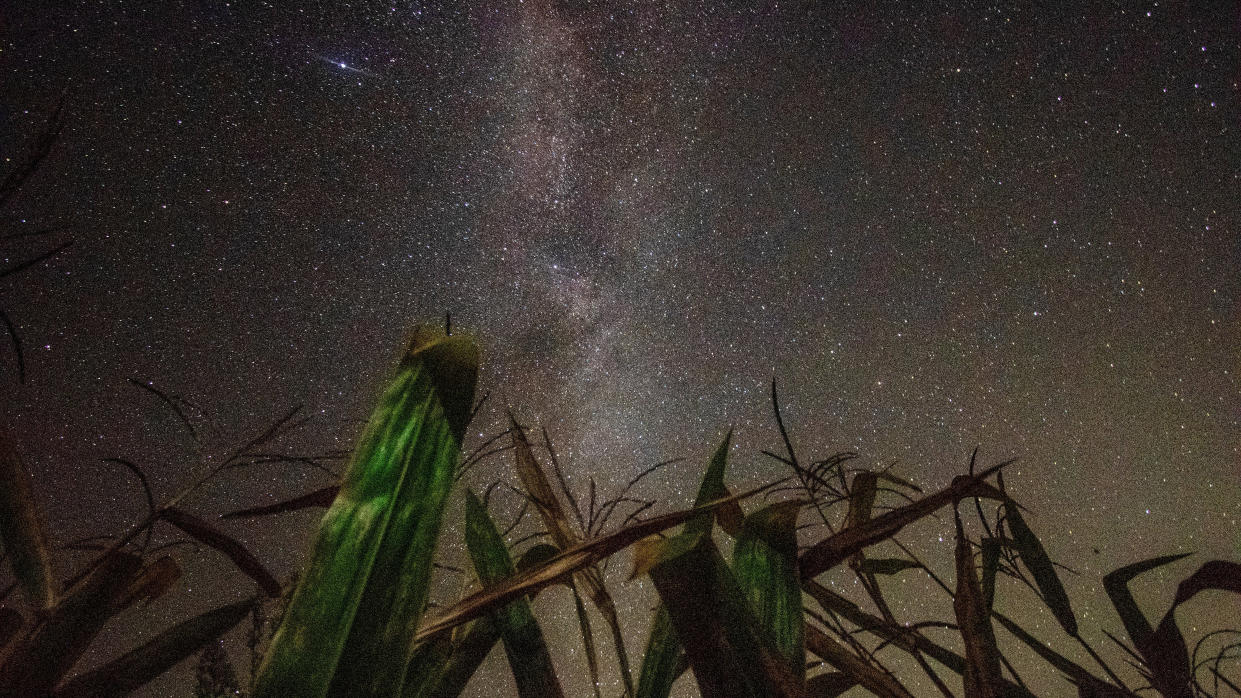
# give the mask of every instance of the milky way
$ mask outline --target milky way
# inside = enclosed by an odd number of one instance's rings
[[[1091,642],[1121,628],[1099,586],[1102,573],[1150,555],[1183,551],[1238,557],[1239,298],[1237,40],[1234,16],[1143,3],[1068,11],[1014,7],[842,9],[819,3],[695,5],[537,2],[460,6],[193,2],[18,8],[6,13],[0,57],[5,83],[0,141],[7,157],[30,138],[63,91],[65,130],[42,168],[0,219],[4,235],[51,228],[74,245],[40,267],[6,279],[1,302],[25,341],[28,381],[19,386],[11,353],[4,356],[5,420],[22,442],[58,541],[129,526],[143,513],[141,493],[102,457],[127,457],[145,467],[158,497],[172,494],[197,462],[214,462],[297,403],[317,422],[283,447],[308,454],[349,447],[414,323],[444,317],[480,336],[485,352],[482,389],[492,391],[467,448],[503,427],[506,409],[550,432],[578,495],[613,493],[653,462],[686,457],[646,480],[638,494],[668,508],[689,504],[706,456],[731,425],[737,428],[732,475],[739,486],[786,475],[761,449],[781,449],[771,412],[770,380],[777,379],[795,447],[811,458],[851,449],[866,466],[889,465],[929,490],[945,486],[978,446],[984,463],[1019,457],[1006,478],[1055,557],[1081,574],[1069,579]],[[92,653],[96,662],[167,624],[249,593],[209,552],[190,557],[182,600],[154,606]],[[236,474],[191,502],[208,514],[298,495],[328,481],[321,471],[286,465]],[[230,527],[283,576],[302,561],[315,516]],[[586,690],[570,602],[552,592],[536,604],[571,694]],[[625,606],[630,655],[639,656],[654,596],[617,564],[610,571]],[[912,576],[891,591],[908,620],[951,617],[939,591]],[[908,532],[904,540],[950,577],[951,521],[936,520]],[[1015,583],[999,597],[1055,648],[1077,651]],[[187,398],[203,444],[197,447],[166,409],[129,378]],[[474,488],[512,477],[498,456],[471,472]],[[1152,579],[1150,604],[1163,604],[1189,563]],[[188,694],[189,668],[154,683],[149,695]],[[449,513],[444,559],[460,564],[458,502]],[[16,237],[4,253],[12,261],[44,248]],[[499,518],[517,514],[518,501],[501,490],[493,500]],[[484,668],[495,683],[511,681],[499,652]],[[1208,617],[1182,617],[1189,636],[1217,626]],[[438,593],[448,601],[463,581],[448,575]]]

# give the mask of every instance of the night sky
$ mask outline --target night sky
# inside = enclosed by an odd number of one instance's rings
[[[667,510],[689,505],[708,455],[731,425],[737,428],[731,482],[746,487],[789,474],[760,450],[781,448],[768,391],[777,378],[786,422],[803,459],[857,450],[861,466],[893,468],[931,492],[965,469],[976,445],[982,465],[1017,456],[1005,479],[1054,557],[1082,574],[1066,577],[1088,639],[1104,648],[1102,629],[1122,631],[1098,581],[1108,570],[1161,553],[1200,553],[1149,578],[1137,598],[1161,616],[1176,582],[1209,558],[1238,559],[1241,282],[1238,6],[1173,3],[897,4],[861,9],[814,2],[736,4],[567,2],[409,3],[200,2],[12,3],[0,11],[0,151],[10,167],[64,93],[64,131],[40,169],[0,217],[4,237],[52,228],[45,237],[5,237],[5,266],[72,239],[71,247],[38,267],[0,280],[0,302],[23,339],[28,380],[20,385],[12,351],[0,355],[4,421],[20,442],[57,542],[125,530],[145,513],[141,489],[109,456],[140,463],[161,499],[298,404],[316,421],[281,442],[283,450],[307,454],[349,448],[416,323],[444,317],[479,336],[485,353],[479,390],[492,392],[466,447],[503,428],[504,409],[549,432],[580,496],[592,475],[609,495],[654,462],[685,456],[635,490]],[[252,593],[250,582],[210,550],[187,554],[184,586],[106,635],[90,661],[99,662],[177,620]],[[229,474],[190,500],[204,516],[292,497],[331,481],[316,469],[280,464]],[[226,525],[284,577],[304,558],[317,513]],[[535,603],[570,694],[588,691],[568,593],[552,590]],[[637,666],[655,598],[648,583],[624,583],[627,553],[610,568]],[[944,596],[914,575],[889,583],[904,619],[952,618]],[[1027,590],[1001,584],[998,601],[1062,651],[1073,648]],[[902,535],[951,581],[951,518],[939,518]],[[201,446],[160,401],[130,380],[186,398]],[[508,461],[495,457],[467,478],[475,489],[511,476]],[[459,500],[450,508],[443,557],[461,564]],[[189,695],[188,667],[154,684],[149,695]],[[1213,625],[1204,612],[1181,612],[1191,642]],[[496,686],[511,686],[501,651],[484,668]],[[492,500],[498,519],[517,513],[517,497],[499,490]],[[599,635],[609,695],[618,695],[610,645]],[[854,595],[851,577],[840,570],[824,577]],[[448,573],[439,598],[450,601],[462,583]],[[1026,676],[1056,695],[1068,684]]]

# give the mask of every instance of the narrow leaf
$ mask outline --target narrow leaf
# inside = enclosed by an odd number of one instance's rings
[[[805,657],[802,597],[797,568],[797,544],[796,533],[797,517],[803,502],[785,501],[759,510],[746,519],[738,536],[733,556],[733,570],[762,628],[768,633],[770,641],[788,665],[789,673],[800,680],[804,677]]]
[[[209,643],[217,640],[250,614],[257,599],[249,599],[212,610],[167,629],[139,647],[97,669],[72,679],[54,694],[54,698],[118,698],[129,694],[162,674]]]
[[[274,504],[250,508],[227,513],[220,516],[220,519],[246,518],[279,514],[314,507],[330,507],[340,490],[340,485],[331,485],[295,498]]]
[[[237,540],[200,518],[183,510],[174,507],[160,510],[160,517],[172,524],[200,542],[224,553],[239,569],[256,582],[269,598],[278,598],[281,594],[281,586],[252,553]]]
[[[981,589],[974,565],[972,547],[965,535],[959,515],[954,511],[956,530],[955,558],[957,583],[953,606],[965,650],[967,665],[964,677],[964,691],[966,698],[996,698],[1000,695],[999,680],[1001,676],[1000,657],[989,615],[986,611]]]
[[[1003,463],[986,470],[975,476],[957,476],[949,487],[922,499],[885,513],[868,521],[863,525],[847,528],[822,540],[804,552],[800,560],[800,571],[802,579],[811,579],[846,560],[853,554],[869,546],[886,540],[897,533],[907,525],[928,516],[944,506],[951,504],[965,497],[973,496],[1004,500],[1005,496],[984,480],[1009,463]]]
[[[517,599],[496,611],[492,616],[502,638],[519,694],[523,698],[552,698],[563,695],[541,630],[533,615],[529,602],[524,599]],[[480,581],[486,587],[511,577],[516,572],[504,542],[482,502],[472,492],[467,490],[465,538],[467,547]]]
[[[994,605],[995,582],[998,569],[1002,544],[999,539],[992,537],[986,537],[981,540],[981,555],[982,571],[981,588],[984,607],[989,614]]]
[[[912,560],[900,558],[865,558],[859,565],[859,571],[865,574],[893,575],[905,570],[920,568],[920,564]]]
[[[1004,504],[1006,522],[1022,563],[1030,572],[1046,604],[1067,634],[1076,638],[1078,632],[1077,622],[1068,596],[1060,580],[1053,564],[1042,544],[1025,522],[1016,503],[1007,499]]]
[[[760,487],[746,492],[710,502],[704,505],[655,517],[629,526],[607,536],[585,542],[561,554],[547,563],[527,572],[521,572],[487,589],[471,595],[427,621],[418,631],[413,642],[420,642],[487,613],[515,598],[531,593],[606,558],[646,537],[680,524],[693,517],[720,506],[758,494],[768,488]]]
[[[912,694],[892,676],[863,660],[842,644],[829,636],[815,626],[806,624],[806,645],[809,650],[843,673],[854,683],[860,685],[875,695],[887,698],[913,698]],[[813,678],[808,686],[807,694],[814,696],[809,689],[816,685]],[[831,683],[838,686],[842,679],[833,679]]]
[[[846,519],[846,527],[860,526],[870,520],[877,492],[877,478],[875,473],[867,471],[857,472],[852,481]]]
[[[38,609],[47,610],[56,602],[57,586],[45,529],[31,485],[30,476],[22,461],[11,436],[5,430],[0,430],[0,539],[9,555],[14,575],[31,604]]]
[[[442,327],[419,327],[392,381],[385,390],[353,453],[337,497],[323,518],[309,564],[259,670],[254,691],[256,698],[374,695],[395,695],[403,689],[405,671],[415,649],[414,632],[426,605],[436,543],[459,456],[462,436],[470,415],[478,367],[477,343],[464,335],[444,336]]]

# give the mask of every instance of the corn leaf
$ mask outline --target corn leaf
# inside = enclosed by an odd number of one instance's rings
[[[683,650],[676,636],[666,610],[661,603],[656,610],[648,636],[637,688],[637,698],[667,698],[670,694],[672,685],[678,675],[676,671],[677,661]],[[732,433],[731,428],[710,459],[695,501],[695,507],[727,495],[728,490],[723,482]],[[735,512],[726,506],[718,508],[713,514],[709,512],[698,515],[683,527],[686,533],[709,533],[717,516],[722,520],[740,517],[740,506],[734,502]],[[737,520],[732,528],[734,534],[739,532],[741,521]]]
[[[1156,557],[1123,567],[1103,576],[1104,588],[1117,611],[1135,647],[1144,659],[1151,676],[1151,684],[1166,697],[1191,696],[1190,682],[1190,660],[1183,639],[1178,643],[1172,640],[1174,621],[1172,626],[1165,626],[1162,622],[1160,630],[1163,637],[1158,636],[1137,604],[1128,588],[1129,581],[1140,574],[1184,558],[1185,554]]]
[[[182,571],[179,565],[173,557],[165,555],[150,563],[145,564],[139,575],[131,584],[120,603],[123,607],[127,607],[140,600],[149,603],[166,593],[182,576]]]
[[[790,671],[787,659],[781,655],[760,625],[746,598],[745,591],[720,556],[707,534],[688,532],[666,540],[646,540],[642,545],[649,549],[642,557],[655,561],[649,572],[688,658],[703,698],[721,698],[738,696],[771,697],[805,696],[803,676]]]
[[[450,638],[448,634],[441,634],[418,646],[406,674],[406,682],[401,694],[405,698],[455,698],[460,695],[479,667],[496,644],[500,642],[500,633],[490,616],[484,616],[461,628],[456,637]],[[554,546],[541,542],[529,548],[517,562],[517,570],[529,570],[543,564],[560,553]]]
[[[972,546],[965,535],[959,514],[954,511],[956,529],[955,562],[957,583],[953,606],[966,654],[966,670],[963,674],[965,698],[997,698],[1000,694],[1000,655],[974,563]]]
[[[159,517],[171,523],[198,541],[224,553],[237,567],[256,582],[269,598],[278,598],[281,594],[281,586],[274,576],[239,541],[200,518],[183,510],[175,508],[161,509]]]
[[[49,610],[56,601],[57,585],[45,529],[31,485],[30,478],[11,437],[6,431],[0,430],[0,539],[11,561],[13,573],[32,606],[41,610]]]
[[[375,695],[395,695],[403,688],[405,670],[415,650],[413,634],[426,604],[436,542],[459,455],[462,437],[471,411],[478,366],[477,343],[464,336],[444,337],[442,331],[420,328],[354,450],[339,493],[323,519],[310,562],[260,668],[253,692],[256,698]]]
[[[46,621],[29,636],[17,644],[0,668],[0,686],[12,696],[47,696],[65,674],[69,672],[107,622],[121,607],[120,603],[141,568],[141,559],[135,555],[114,551],[102,559],[92,572],[67,590],[50,612]]]
[[[1025,522],[1016,503],[1007,499],[1004,504],[1006,522],[1013,541],[1023,565],[1029,570],[1044,601],[1066,633],[1075,638],[1078,633],[1077,621],[1068,596],[1043,545]]]
[[[810,677],[807,682],[807,693],[810,698],[835,698],[856,685],[857,681],[843,672],[831,672]]]
[[[556,545],[564,551],[581,542],[581,537],[575,533],[563,506],[537,460],[522,428],[510,413],[510,427],[518,476],[543,521],[547,531]],[[602,575],[598,568],[592,565],[578,572],[575,577],[608,624],[611,631],[621,673],[627,695],[632,695],[633,689],[629,662],[614,602],[604,583]],[[588,620],[584,613],[579,613],[579,624],[592,677],[597,677],[597,657]],[[578,586],[570,585],[576,595]]]
[[[859,563],[858,570],[864,574],[885,575],[894,575],[904,570],[920,568],[920,564],[912,560],[900,558],[866,558]]]
[[[249,615],[257,599],[249,599],[212,610],[167,629],[139,647],[97,669],[76,677],[55,692],[54,698],[117,698],[128,694],[162,674],[210,642],[217,640]]]
[[[683,523],[692,517],[739,500],[747,498],[766,490],[764,486],[689,509],[661,515],[636,523],[604,537],[584,542],[534,569],[519,573],[490,588],[471,595],[426,621],[413,638],[414,643],[420,642],[488,613],[514,599],[526,595],[551,584],[561,582],[563,578],[612,555],[646,537]]]
[[[796,525],[802,502],[787,501],[771,505],[752,514],[745,519],[734,549],[733,570],[747,597],[761,627],[767,630],[773,645],[788,664],[790,675],[804,677],[805,657],[803,608],[797,566]]]
[[[1007,497],[984,480],[1009,463],[1002,463],[973,476],[962,475],[955,478],[949,487],[917,501],[887,512],[860,525],[846,528],[818,542],[803,553],[799,565],[802,579],[811,579],[846,560],[852,555],[868,546],[884,541],[897,533],[907,525],[923,518],[946,506],[969,496],[982,497],[1004,501]]]
[[[500,632],[519,695],[523,698],[552,698],[563,695],[544,637],[527,600],[518,598],[493,613],[493,621]],[[471,491],[466,491],[466,514],[465,541],[480,582],[486,587],[513,576],[516,572],[503,539],[482,502]]]
[[[848,681],[860,685],[875,695],[887,698],[913,698],[912,694],[892,676],[873,665],[863,660],[842,644],[814,626],[807,623],[805,633],[807,648],[846,676]],[[821,690],[842,686],[847,679],[821,679],[818,683],[813,679],[807,684],[807,695],[815,696],[820,684],[829,684]],[[834,695],[828,692],[823,695]],[[840,690],[848,690],[846,686]]]
[[[270,505],[249,508],[220,515],[220,519],[247,518],[278,514],[314,507],[330,507],[340,490],[340,485],[331,485],[298,497]]]
[[[984,537],[981,541],[981,556],[982,572],[981,587],[984,607],[989,614],[994,605],[995,584],[999,563],[1002,544],[999,539],[992,537]]]

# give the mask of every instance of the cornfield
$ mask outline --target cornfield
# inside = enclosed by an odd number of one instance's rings
[[[233,535],[182,505],[200,485],[241,462],[262,461],[264,445],[295,421],[292,413],[158,505],[140,468],[117,458],[145,487],[149,513],[130,529],[99,544],[91,563],[62,579],[15,440],[0,434],[0,535],[12,577],[0,609],[0,696],[121,696],[133,691],[199,652],[198,695],[447,697],[462,694],[488,654],[501,645],[521,698],[564,695],[561,672],[577,662],[553,656],[530,600],[547,586],[564,584],[571,590],[590,682],[601,696],[601,658],[590,616],[602,618],[624,697],[669,697],[676,681],[692,682],[703,697],[831,697],[851,691],[896,698],[927,692],[978,697],[1045,694],[1114,697],[1153,692],[1171,698],[1238,694],[1241,631],[1220,631],[1211,645],[1184,638],[1175,611],[1204,590],[1241,591],[1241,563],[1209,560],[1179,583],[1168,607],[1153,622],[1128,589],[1134,577],[1184,558],[1179,553],[1136,562],[1104,575],[1102,582],[1125,634],[1110,635],[1127,657],[1129,682],[1084,639],[1059,571],[1004,482],[1005,463],[979,468],[974,460],[947,488],[928,494],[889,471],[855,467],[852,452],[806,462],[797,456],[781,417],[775,382],[771,398],[784,453],[768,453],[789,476],[743,493],[726,484],[731,432],[708,460],[693,507],[661,514],[625,492],[599,503],[592,487],[586,508],[569,487],[546,432],[536,452],[524,427],[511,415],[508,430],[463,454],[466,429],[477,410],[478,347],[470,337],[426,326],[418,330],[349,458],[341,482],[279,504],[231,513],[226,520],[326,506],[304,570],[283,586]],[[149,546],[156,526],[170,527],[226,557],[260,593],[185,620],[94,670],[74,673],[77,664],[107,624],[124,623],[127,609],[172,593],[183,571],[176,555]],[[482,496],[460,485],[462,474],[492,454],[511,458],[526,511],[535,513],[543,531],[536,542],[510,545]],[[954,580],[949,585],[911,551],[900,557],[872,557],[869,550],[934,514],[952,520]],[[1084,664],[1056,651],[997,608],[999,578],[1025,585],[1091,661]],[[898,621],[883,587],[894,575],[924,574],[950,598],[953,618]],[[442,528],[463,531],[473,590],[452,604],[432,608],[429,600]],[[628,549],[633,578],[650,578],[659,604],[649,619],[616,604],[602,565]],[[220,648],[220,639],[250,617],[252,668],[243,688]],[[996,625],[1018,641],[1024,666],[1042,667],[1038,683],[1014,670],[1012,652],[1000,652]],[[828,573],[849,576],[866,595],[865,606],[834,591],[823,580]],[[624,643],[626,628],[648,631],[642,655],[632,662]],[[445,522],[447,503],[457,489],[466,502],[463,526]]]

